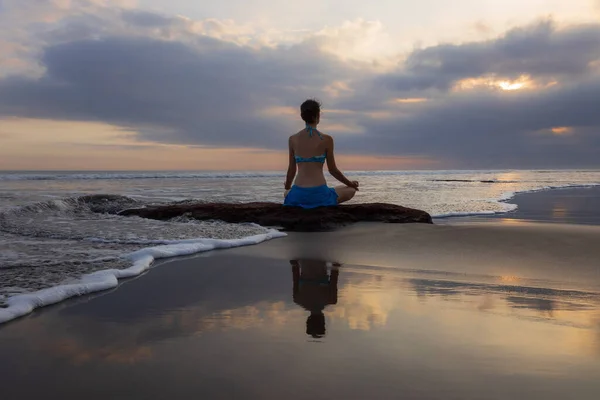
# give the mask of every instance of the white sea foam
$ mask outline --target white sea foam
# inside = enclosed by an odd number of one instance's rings
[[[115,279],[138,274],[149,266],[153,259],[196,253],[217,248],[224,248],[256,243],[282,234],[254,224],[231,224],[215,221],[198,221],[184,217],[179,217],[169,221],[161,221],[132,217],[124,217],[114,214],[123,209],[144,204],[123,196],[109,195],[97,195],[50,200],[0,211],[0,304],[9,308],[0,308],[0,320],[11,319],[42,305],[53,303],[72,296],[115,286]]]
[[[179,243],[146,248],[130,253],[124,257],[132,262],[131,267],[124,269],[113,269],[97,271],[83,276],[75,282],[48,288],[31,293],[23,294],[10,297],[6,301],[8,307],[0,309],[0,324],[32,312],[36,308],[56,303],[72,297],[109,289],[116,287],[119,279],[134,277],[148,270],[155,259],[187,255],[212,250],[258,244],[266,240],[284,236],[284,233],[274,230],[269,230],[268,232],[239,239],[206,239],[186,240]]]

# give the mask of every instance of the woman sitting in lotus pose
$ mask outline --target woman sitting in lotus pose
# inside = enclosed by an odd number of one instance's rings
[[[300,106],[301,118],[306,122],[306,128],[289,137],[289,165],[285,185],[285,206],[296,206],[304,208],[313,208],[325,206],[334,206],[349,200],[354,197],[359,185],[357,181],[349,181],[337,167],[334,158],[334,142],[332,137],[317,130],[317,126],[320,121],[320,103],[314,100],[307,100]],[[345,185],[332,188],[327,186],[323,171],[323,165],[326,161],[331,175]]]

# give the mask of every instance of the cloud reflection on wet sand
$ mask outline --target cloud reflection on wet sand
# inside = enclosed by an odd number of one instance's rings
[[[370,345],[389,347],[391,352],[402,340],[424,348],[438,347],[453,348],[457,351],[472,352],[471,356],[486,359],[498,368],[506,365],[503,360],[520,360],[516,369],[525,371],[531,369],[555,373],[546,363],[578,360],[584,363],[600,360],[600,308],[597,294],[591,293],[531,287],[519,279],[482,282],[444,280],[411,272],[409,277],[401,271],[385,269],[364,269],[352,266],[341,266],[337,304],[325,306],[327,333],[323,340],[342,340],[353,331],[362,331],[378,339]],[[183,308],[167,310],[126,324],[80,316],[73,317],[67,329],[54,326],[51,318],[30,318],[11,326],[12,335],[22,336],[29,345],[54,357],[65,359],[76,365],[96,362],[122,364],[146,363],[154,357],[154,350],[165,342],[193,337],[200,339],[206,333],[259,333],[283,338],[292,342],[304,337],[304,323],[309,313],[291,302],[291,277],[289,301],[262,300],[239,307],[218,310],[218,305],[192,304]]]

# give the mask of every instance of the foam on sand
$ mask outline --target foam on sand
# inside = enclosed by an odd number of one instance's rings
[[[239,239],[195,239],[183,240],[179,243],[151,247],[132,252],[124,257],[132,261],[133,265],[125,269],[111,269],[94,272],[83,276],[73,283],[60,285],[31,293],[13,296],[6,300],[8,307],[0,309],[0,324],[32,312],[36,308],[57,303],[71,297],[83,295],[116,287],[119,279],[130,278],[141,274],[149,269],[153,261],[157,259],[194,254],[211,250],[228,248],[258,244],[266,240],[284,236],[287,234],[274,230],[270,230],[266,233],[255,235]]]

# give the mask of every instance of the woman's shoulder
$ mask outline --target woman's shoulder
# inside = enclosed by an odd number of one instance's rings
[[[290,135],[288,140],[290,143],[294,143],[298,141],[297,140],[299,136],[299,132],[297,133],[293,133],[295,134]]]
[[[304,130],[301,130],[291,135],[290,136],[289,138],[290,140],[295,138],[299,137],[301,133],[303,133]]]
[[[321,135],[324,139],[325,140],[329,141],[333,141],[333,137],[331,135],[323,133],[321,133]]]

